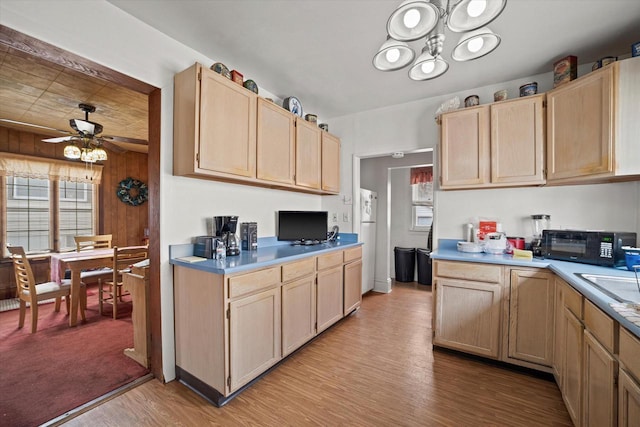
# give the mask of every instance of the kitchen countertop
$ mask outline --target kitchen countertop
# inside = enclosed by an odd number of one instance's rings
[[[322,254],[340,249],[361,246],[357,238],[357,234],[347,233],[340,233],[337,241],[306,246],[302,245],[293,245],[288,242],[277,241],[275,237],[258,238],[258,249],[253,251],[243,251],[237,256],[228,256],[223,260],[210,259],[192,263],[179,260],[178,258],[193,255],[194,244],[169,245],[170,264],[177,265],[218,274],[228,274],[251,270]]]
[[[592,274],[622,277],[635,279],[634,273],[626,269],[603,267],[586,264],[537,258],[531,260],[515,259],[510,255],[496,255],[481,253],[465,253],[457,250],[457,239],[438,239],[439,247],[429,255],[431,259],[467,262],[489,263],[517,267],[547,268],[563,279],[571,286],[640,339],[640,327],[630,321],[611,307],[611,303],[619,302],[597,289],[575,274]]]

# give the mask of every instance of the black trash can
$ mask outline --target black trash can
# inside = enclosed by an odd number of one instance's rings
[[[430,249],[417,248],[417,261],[418,279],[418,283],[424,285],[432,285],[432,266],[430,258]]]
[[[416,251],[415,248],[410,248],[394,247],[395,269],[395,280],[401,282],[413,282],[415,275],[415,255]]]

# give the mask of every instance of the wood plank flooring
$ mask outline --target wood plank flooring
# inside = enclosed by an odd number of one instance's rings
[[[432,304],[430,287],[413,284],[395,284],[390,295],[370,294],[364,297],[361,309],[320,336],[222,408],[216,408],[195,393],[176,381],[164,385],[156,380],[149,381],[69,421],[66,426],[164,426],[171,425],[194,426],[206,425],[235,426],[321,425],[378,426],[572,426],[557,386],[553,382],[452,353],[431,349],[431,310]]]

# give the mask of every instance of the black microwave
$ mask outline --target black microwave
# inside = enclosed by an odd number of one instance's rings
[[[625,253],[622,246],[636,246],[637,233],[631,232],[584,231],[574,230],[543,230],[542,237],[542,249],[544,258],[583,263],[609,267],[619,267],[625,265]]]

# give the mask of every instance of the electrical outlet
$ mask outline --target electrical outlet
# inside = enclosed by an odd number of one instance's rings
[[[343,203],[346,205],[351,205],[352,203],[352,197],[349,195],[344,195],[343,198]]]
[[[332,222],[336,223],[337,221],[338,223],[338,217],[337,213],[333,212],[335,213],[332,213]]]
[[[350,216],[348,212],[343,212],[343,222],[350,222]]]

